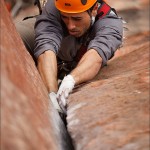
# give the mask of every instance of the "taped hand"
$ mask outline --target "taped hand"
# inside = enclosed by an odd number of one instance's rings
[[[65,109],[66,111],[66,104],[67,102],[66,101],[69,95],[69,94],[72,90],[74,88],[75,82],[74,78],[70,75],[66,75],[68,76],[64,77],[64,79],[63,79],[61,84],[57,93],[57,97],[59,105],[60,105],[63,110]]]
[[[50,94],[49,92],[49,97],[54,107],[59,113],[63,113],[63,111],[60,107],[57,100],[57,96],[56,93],[52,92]]]
[[[54,107],[58,112],[61,118],[64,122],[66,125],[66,117],[67,113],[66,110],[62,110],[58,103],[57,98],[57,97],[56,93],[52,92],[50,94],[49,92],[49,97]]]

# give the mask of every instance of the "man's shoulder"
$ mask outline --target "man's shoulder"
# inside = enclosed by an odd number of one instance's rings
[[[114,12],[110,12],[109,14],[101,18],[96,20],[93,26],[93,28],[97,28],[101,26],[107,25],[108,27],[110,25],[111,27],[112,24],[122,22],[121,17],[118,17]]]

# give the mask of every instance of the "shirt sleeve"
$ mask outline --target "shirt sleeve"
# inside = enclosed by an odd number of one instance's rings
[[[37,57],[45,51],[50,50],[51,50],[55,52],[57,55],[58,49],[59,49],[62,38],[63,32],[61,22],[60,15],[59,11],[55,8],[53,0],[49,0],[51,1],[48,1],[43,9],[42,14],[40,15],[36,18],[35,29],[35,37],[34,54],[35,58],[39,58]]]
[[[103,60],[102,65],[103,66],[107,64],[107,61],[113,57],[115,52],[120,46],[122,44],[123,30],[123,24],[121,19],[114,15],[108,15],[103,18],[98,20],[94,25],[93,29],[92,34],[94,34],[94,36],[92,40],[90,42],[88,46],[88,50],[93,49],[94,49],[98,52],[102,59]]]

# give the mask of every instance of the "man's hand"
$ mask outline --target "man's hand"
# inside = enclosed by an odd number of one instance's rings
[[[58,112],[61,118],[66,125],[66,117],[67,113],[65,109],[64,111],[59,105],[57,100],[57,96],[56,93],[52,92],[50,94],[49,92],[49,97],[54,107]]]
[[[64,79],[63,79],[61,84],[57,93],[57,96],[58,102],[61,107],[61,108],[66,110],[66,104],[67,102],[66,101],[69,95],[69,94],[72,90],[74,88],[75,82],[74,78],[70,75],[66,75],[68,76],[64,77]]]
[[[49,97],[55,109],[60,113],[64,113],[62,109],[60,107],[57,100],[57,96],[54,92],[50,92],[52,93],[49,93]]]

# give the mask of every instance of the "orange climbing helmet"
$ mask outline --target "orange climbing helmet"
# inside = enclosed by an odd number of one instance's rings
[[[57,9],[63,12],[68,13],[78,13],[83,12],[89,9],[95,4],[97,0],[55,0],[55,5]]]

